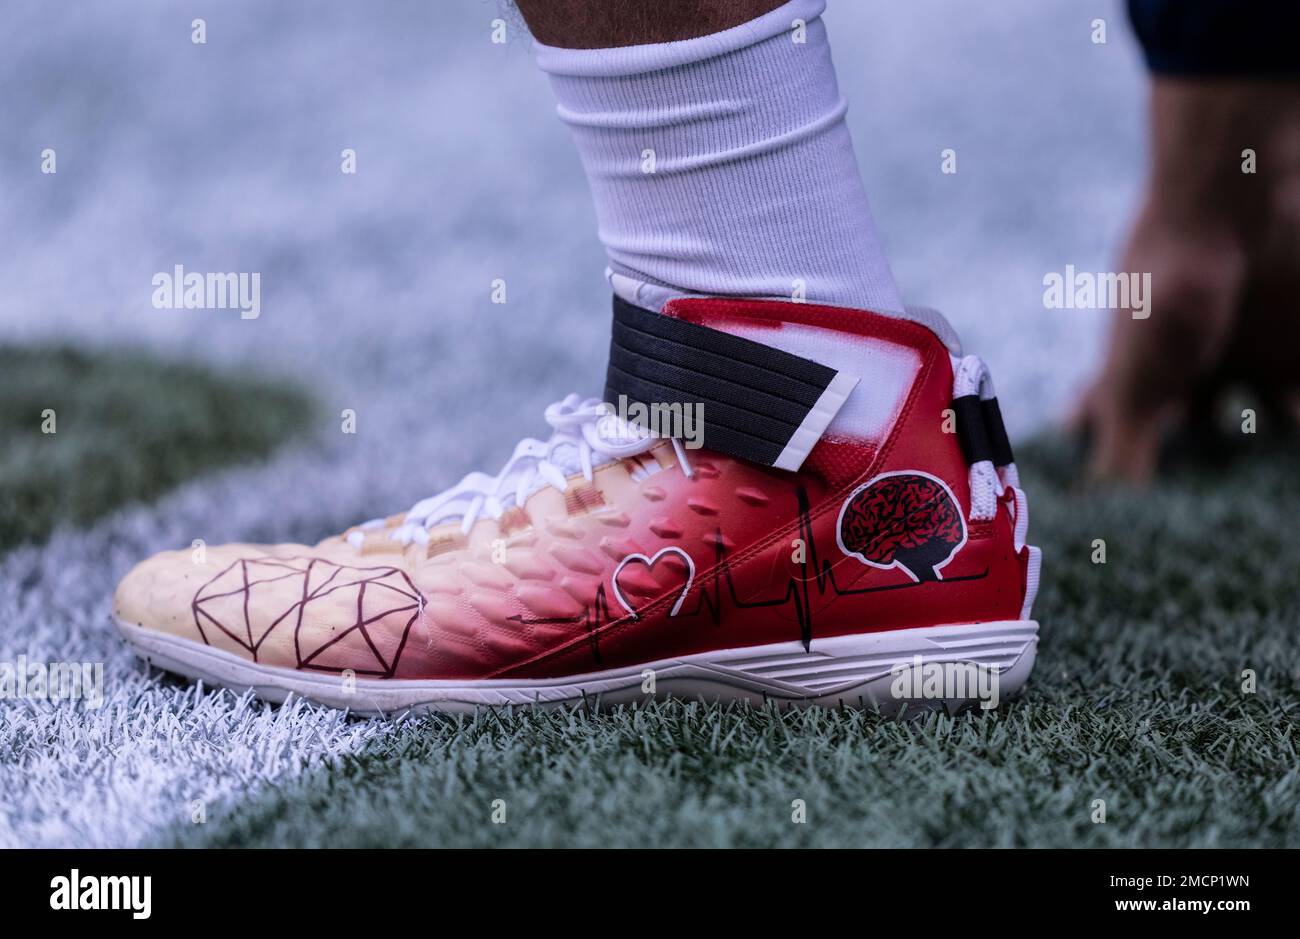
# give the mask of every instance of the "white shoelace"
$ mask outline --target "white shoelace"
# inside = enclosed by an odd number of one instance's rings
[[[648,451],[660,439],[619,419],[609,406],[594,398],[583,399],[573,394],[547,407],[544,417],[554,431],[546,442],[528,437],[518,444],[510,459],[496,476],[474,471],[449,489],[420,501],[409,510],[402,524],[394,528],[389,537],[402,543],[427,544],[429,528],[460,518],[462,533],[467,534],[481,515],[498,518],[511,506],[522,506],[529,495],[549,485],[563,493],[570,487],[568,477],[579,472],[590,483],[598,466]],[[347,538],[354,545],[360,547],[367,531],[384,527],[385,519],[375,519],[363,524]],[[671,438],[679,464],[686,477],[693,473],[680,439]]]

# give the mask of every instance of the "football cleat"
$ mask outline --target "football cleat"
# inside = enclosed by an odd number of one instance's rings
[[[882,710],[989,707],[1021,689],[1034,663],[1038,629],[1030,614],[1039,575],[1039,550],[1026,544],[1027,507],[988,372],[934,312],[912,311],[912,320],[806,303],[720,299],[675,299],[656,315],[617,299],[604,399],[567,398],[547,409],[548,440],[523,440],[496,476],[476,473],[400,515],[368,522],[312,546],[236,544],[157,554],[130,571],[116,591],[114,619],[136,653],[160,668],[279,701],[291,694],[364,713],[473,709],[480,706],[635,701],[657,695],[878,707]]]

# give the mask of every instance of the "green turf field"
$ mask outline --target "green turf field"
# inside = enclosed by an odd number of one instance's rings
[[[150,500],[197,473],[264,456],[306,428],[311,408],[298,391],[246,376],[219,375],[205,368],[168,363],[134,352],[93,353],[61,347],[29,348],[0,346],[0,440],[0,550],[45,537],[56,524],[84,526],[125,503]]]
[[[462,720],[431,718],[410,721],[358,752],[211,809],[203,825],[182,824],[160,835],[156,843],[185,845],[450,846],[1157,846],[1300,846],[1300,751],[1293,722],[1300,710],[1300,653],[1297,642],[1300,570],[1300,458],[1274,445],[1244,437],[1234,466],[1181,472],[1152,492],[1078,490],[1075,454],[1050,440],[1026,449],[1021,465],[1031,504],[1030,540],[1044,548],[1044,578],[1035,613],[1043,625],[1038,665],[1025,696],[993,713],[897,724],[849,710],[788,712],[670,703],[591,714],[582,710],[494,712]],[[1094,539],[1106,541],[1106,563],[1094,563]],[[1255,692],[1243,693],[1243,670],[1255,672]],[[793,821],[795,799],[805,806],[806,822]]]

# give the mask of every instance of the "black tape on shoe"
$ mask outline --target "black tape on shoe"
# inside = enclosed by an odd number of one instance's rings
[[[965,460],[970,465],[987,460],[997,467],[1009,465],[1014,459],[1008,436],[996,398],[983,399],[972,393],[952,400],[951,407],[954,412],[957,436]]]
[[[698,407],[703,447],[779,469],[797,470],[859,380],[821,364],[745,338],[639,308],[616,296],[605,400],[617,407],[623,402],[651,408]]]
[[[987,434],[991,449],[991,458],[996,467],[1006,466],[1014,462],[1014,456],[997,398],[989,398],[981,401],[981,409]]]

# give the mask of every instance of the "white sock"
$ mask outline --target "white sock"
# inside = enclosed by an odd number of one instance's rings
[[[727,296],[784,299],[901,313],[903,305],[877,236],[844,117],[847,105],[839,93],[822,14],[826,0],[793,0],[757,19],[719,33],[683,41],[606,49],[568,49],[537,45],[539,66],[550,75],[561,118],[570,125],[594,195],[600,235],[609,256],[611,282],[624,298],[656,310],[674,296]]]

